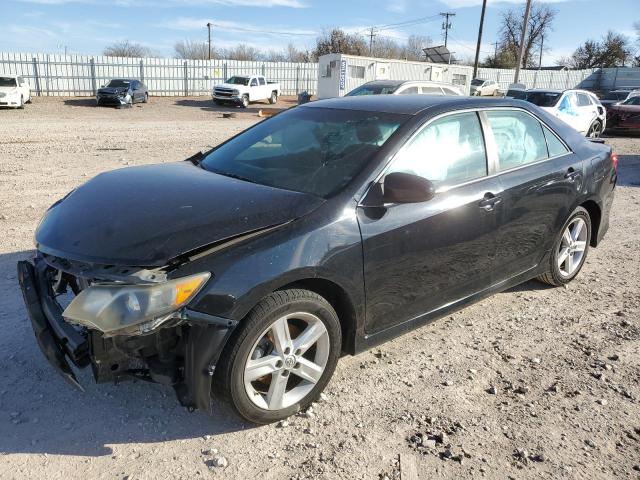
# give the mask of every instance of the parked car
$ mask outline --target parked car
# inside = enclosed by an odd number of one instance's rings
[[[512,98],[522,100],[526,100],[526,93],[527,89],[525,84],[520,83],[514,83],[509,86],[504,96],[507,98]]]
[[[640,134],[640,95],[629,98],[623,102],[612,105],[607,108],[607,133],[612,132],[631,133]]]
[[[640,89],[617,89],[609,92],[600,100],[601,104],[607,108],[612,105],[616,104],[621,103],[630,98],[636,96],[640,96]]]
[[[499,93],[499,86],[497,82],[492,80],[478,79],[473,79],[471,82],[470,91],[470,95],[475,96],[497,96]]]
[[[213,88],[212,96],[215,104],[220,105],[230,103],[238,104],[245,108],[252,102],[263,100],[268,100],[271,105],[276,103],[281,91],[279,83],[267,81],[265,77],[261,75],[256,75],[252,76],[234,76],[225,81],[223,84],[217,85]]]
[[[449,84],[439,82],[425,81],[386,80],[385,80],[369,81],[351,91],[344,96],[358,96],[367,95],[390,94],[398,95],[401,94],[418,94],[441,95],[449,95],[460,96],[464,95],[459,87]]]
[[[595,138],[599,137],[606,127],[606,111],[595,94],[585,90],[571,89],[567,90],[531,89],[527,90],[526,101],[533,103],[564,121],[585,136]]]
[[[147,103],[149,98],[147,86],[138,80],[132,79],[113,79],[97,91],[96,98],[96,102],[99,107],[101,105],[130,106],[138,102]]]
[[[29,82],[23,77],[18,75],[4,74],[0,78],[0,106],[14,107],[19,108],[24,108],[25,103],[31,103],[31,92]]]
[[[36,257],[18,263],[19,280],[36,337],[46,358],[72,384],[79,385],[68,361],[80,367],[91,365],[98,383],[136,377],[173,385],[183,405],[210,410],[212,393],[228,399],[241,416],[255,423],[267,423],[292,415],[316,400],[329,380],[342,353],[355,354],[479,300],[533,278],[559,287],[570,283],[583,267],[590,248],[598,245],[607,231],[616,180],[616,159],[609,146],[590,142],[552,115],[525,101],[420,95],[375,95],[330,99],[304,104],[262,121],[207,152],[182,162],[130,167],[102,173],[59,200],[46,213],[35,232]]]

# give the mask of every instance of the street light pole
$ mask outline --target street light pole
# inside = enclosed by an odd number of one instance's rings
[[[211,25],[213,25],[209,22],[207,23],[208,33],[208,59],[211,60]]]
[[[524,45],[528,23],[531,5],[531,0],[527,0],[523,22],[523,24],[520,41],[519,51],[514,79],[514,83],[518,83],[520,71],[522,63],[522,59],[524,52]]]

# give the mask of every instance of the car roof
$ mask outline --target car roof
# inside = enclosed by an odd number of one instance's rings
[[[131,82],[136,81],[135,79],[121,78],[114,78],[109,81],[122,81]]]
[[[376,112],[415,115],[429,108],[437,108],[442,110],[489,107],[512,106],[522,107],[524,102],[507,99],[489,99],[478,97],[454,96],[419,95],[367,95],[365,96],[342,97],[320,100],[300,105],[304,108],[320,108],[367,111]]]

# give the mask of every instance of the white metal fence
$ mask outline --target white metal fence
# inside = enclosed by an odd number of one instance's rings
[[[306,63],[216,60],[206,61],[157,58],[126,58],[99,56],[46,54],[6,53],[0,52],[0,74],[18,74],[27,78],[35,95],[60,96],[90,96],[111,78],[140,78],[148,87],[151,95],[168,96],[209,95],[213,86],[236,74],[264,74],[269,80],[280,82],[283,95],[295,95],[303,90],[317,95],[318,73],[318,63]],[[597,69],[556,71],[544,70],[521,70],[520,81],[530,88],[549,88],[562,89],[578,87],[599,91],[606,91],[619,87],[640,86],[640,68]],[[502,89],[506,90],[513,81],[514,70],[479,68],[478,77],[497,81]],[[456,83],[454,76],[444,79]],[[463,69],[467,67],[450,67]]]
[[[316,94],[317,78],[317,63],[270,62],[221,60],[190,60],[155,58],[126,58],[98,56],[44,54],[0,53],[0,74],[17,74],[26,77],[36,95],[57,96],[91,96],[111,78],[134,78],[142,80],[147,86],[151,95],[164,96],[210,95],[213,86],[236,74],[262,74],[272,81],[280,82],[283,95],[294,95],[305,90],[312,94]]]

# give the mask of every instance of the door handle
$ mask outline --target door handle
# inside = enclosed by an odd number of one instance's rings
[[[487,192],[479,203],[479,207],[487,211],[492,211],[496,205],[502,202],[502,197],[497,196],[490,192]]]
[[[564,176],[564,178],[569,180],[571,182],[576,181],[574,180],[580,176],[580,172],[575,170],[571,167],[570,167],[567,172]]]

